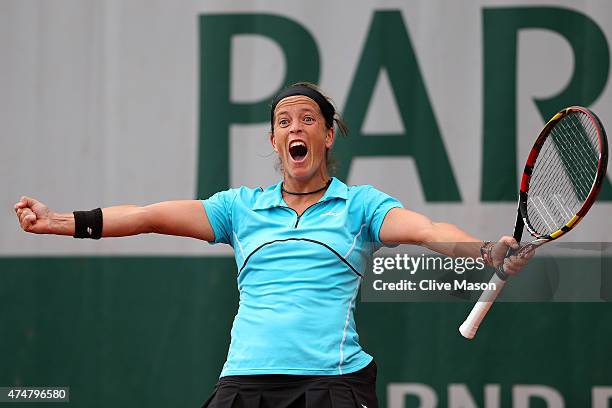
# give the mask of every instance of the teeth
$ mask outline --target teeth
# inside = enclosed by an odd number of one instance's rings
[[[294,141],[290,143],[289,147],[291,148],[295,146],[306,146],[304,142],[300,141]]]

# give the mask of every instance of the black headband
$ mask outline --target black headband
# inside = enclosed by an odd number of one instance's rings
[[[283,99],[291,96],[302,95],[308,97],[317,103],[325,120],[327,127],[329,128],[333,127],[333,121],[335,113],[335,109],[333,106],[321,93],[314,89],[303,85],[295,85],[287,88],[280,92],[273,100],[271,110],[271,128],[273,131],[274,125],[274,111],[278,103]]]

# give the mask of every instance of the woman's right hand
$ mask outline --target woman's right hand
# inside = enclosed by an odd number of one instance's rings
[[[39,234],[46,234],[51,233],[50,221],[52,213],[46,205],[32,198],[22,196],[19,202],[17,202],[14,206],[15,211],[22,229],[27,232]]]

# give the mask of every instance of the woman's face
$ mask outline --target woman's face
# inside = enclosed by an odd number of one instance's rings
[[[322,174],[327,178],[326,151],[333,145],[334,131],[326,127],[325,120],[316,102],[305,96],[297,95],[282,99],[277,105],[274,112],[274,122],[273,131],[270,135],[270,140],[282,163],[285,178],[289,177],[301,181],[307,181],[317,174]]]

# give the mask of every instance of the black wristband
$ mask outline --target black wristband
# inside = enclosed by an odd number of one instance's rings
[[[74,238],[85,238],[100,239],[102,235],[103,218],[101,209],[99,208],[89,211],[73,211],[75,222],[75,231]]]

